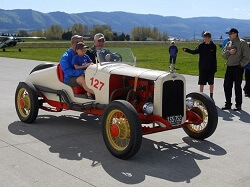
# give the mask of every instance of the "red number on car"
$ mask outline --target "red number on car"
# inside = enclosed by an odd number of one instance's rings
[[[100,90],[101,91],[104,85],[104,83],[103,82],[98,80],[99,79],[95,79],[93,76],[91,79],[90,77],[91,82],[91,86],[93,86],[95,88]]]

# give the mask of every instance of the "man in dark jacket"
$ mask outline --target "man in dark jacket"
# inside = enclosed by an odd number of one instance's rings
[[[172,40],[171,45],[169,48],[170,59],[170,63],[171,65],[173,61],[173,64],[175,64],[177,56],[178,50],[178,48],[176,46],[174,40],[173,42]]]
[[[103,34],[101,33],[97,33],[94,37],[94,45],[88,50],[87,50],[86,54],[89,56],[92,61],[92,62],[96,63],[96,59],[97,55],[96,53],[98,49],[99,50],[103,49],[105,41],[105,38]]]
[[[204,84],[205,85],[208,83],[210,86],[210,96],[213,100],[214,80],[214,75],[217,70],[217,65],[216,50],[217,50],[216,46],[211,40],[211,33],[209,32],[205,32],[203,35],[204,42],[200,44],[193,50],[187,48],[183,48],[183,51],[192,54],[199,54],[199,79],[198,83],[200,86],[200,92],[203,92],[204,88]]]

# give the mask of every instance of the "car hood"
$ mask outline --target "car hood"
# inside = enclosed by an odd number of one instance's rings
[[[165,74],[170,74],[167,72],[161,71],[148,69],[142,68],[140,68],[124,64],[117,65],[117,64],[115,65],[109,65],[103,68],[102,71],[106,71],[108,73],[117,75],[121,75],[133,77],[138,77],[143,79],[154,80],[154,81],[158,79],[161,76]]]

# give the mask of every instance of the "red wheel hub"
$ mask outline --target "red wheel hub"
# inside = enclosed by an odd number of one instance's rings
[[[119,126],[118,128],[117,124],[112,124],[110,128],[111,134],[113,137],[117,138],[119,135]]]
[[[20,99],[19,103],[21,108],[23,109],[25,105],[24,99]]]

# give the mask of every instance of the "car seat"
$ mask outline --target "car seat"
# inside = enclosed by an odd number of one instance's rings
[[[63,84],[64,82],[64,72],[63,72],[61,67],[59,63],[57,66],[57,72],[58,78]],[[72,87],[74,94],[83,94],[87,92],[83,89],[83,88],[79,86],[80,87],[75,86],[73,87]]]

